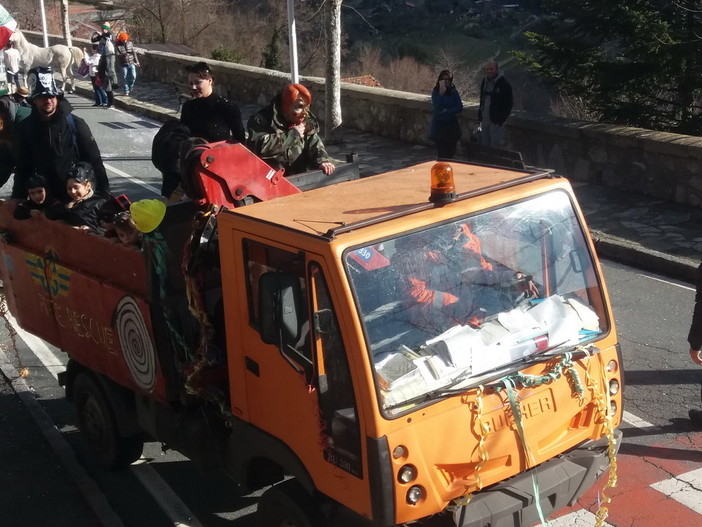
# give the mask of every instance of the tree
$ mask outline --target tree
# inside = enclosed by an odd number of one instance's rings
[[[61,0],[61,13],[62,27],[66,46],[72,47],[72,40],[70,26],[68,11],[68,0]]]
[[[699,100],[702,95],[702,63],[700,57],[702,45],[702,0],[677,0],[673,2],[642,0],[549,0],[546,5],[554,14],[544,21],[540,30],[525,33],[532,46],[528,51],[516,52],[516,57],[533,72],[550,82],[564,94],[582,102],[588,112],[598,116],[601,121],[683,133],[702,134],[702,118]]]
[[[341,45],[341,5],[343,0],[327,0],[326,15],[326,77],[325,104],[326,109],[325,116],[325,142],[333,144],[341,142],[341,128],[342,118],[340,96]]]

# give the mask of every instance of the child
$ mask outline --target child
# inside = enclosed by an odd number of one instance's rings
[[[89,75],[94,90],[95,98],[95,104],[92,105],[99,108],[99,106],[106,107],[107,105],[107,95],[102,86],[101,78],[98,72],[98,68],[101,56],[98,44],[92,44],[92,53],[88,53],[84,47],[83,50],[86,62],[89,66]]]
[[[118,237],[114,227],[115,216],[118,214],[129,210],[130,202],[126,195],[122,194],[122,195],[110,197],[100,208],[98,214],[99,222],[106,238],[110,238],[115,240],[116,242]]]
[[[30,218],[45,217],[51,220],[63,219],[67,216],[68,212],[66,205],[53,197],[49,196],[45,179],[41,176],[32,176],[27,181],[27,187],[28,199],[17,204],[13,214],[15,219],[25,220]]]
[[[72,201],[67,206],[69,213],[67,222],[72,225],[98,234],[102,234],[98,216],[99,209],[107,200],[94,192],[96,179],[92,166],[86,162],[79,162],[70,169],[66,182],[67,192]]]
[[[117,235],[124,246],[139,249],[141,248],[141,234],[138,230],[135,223],[131,217],[131,214],[127,211],[115,214],[114,223],[114,229]]]

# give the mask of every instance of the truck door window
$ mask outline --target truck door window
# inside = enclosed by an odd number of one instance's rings
[[[310,267],[311,286],[313,305],[315,363],[318,383],[319,401],[325,460],[358,477],[362,476],[360,432],[356,408],[354,389],[345,349],[325,279],[320,268],[314,262]]]
[[[407,402],[432,400],[426,393],[438,393],[450,386],[458,388],[478,383],[499,371],[554,348],[564,349],[596,339],[607,331],[604,302],[593,261],[569,197],[564,191],[553,192],[415,232],[346,251],[345,262],[360,312],[383,406],[392,414],[412,407]]]
[[[284,273],[298,278],[300,283],[301,299],[301,306],[307,306],[307,297],[305,281],[305,262],[304,254],[291,252],[248,239],[243,239],[244,254],[247,277],[249,312],[250,325],[259,331],[260,322],[258,318],[259,284],[260,277],[266,273]],[[299,355],[297,361],[306,366],[311,362],[311,349],[309,339],[309,313],[308,309],[302,309],[300,314],[302,318],[300,322],[301,329],[298,341],[292,345],[292,349],[286,349],[286,353],[291,356]]]

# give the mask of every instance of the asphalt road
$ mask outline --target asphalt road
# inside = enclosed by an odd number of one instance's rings
[[[22,398],[22,408],[4,380],[0,382],[0,416],[11,413],[21,415],[21,426],[5,427],[0,417],[0,467],[15,467],[11,470],[0,468],[4,488],[0,492],[0,510],[4,511],[2,526],[139,526],[243,527],[252,525],[257,496],[240,496],[224,474],[202,474],[178,453],[163,451],[159,443],[147,443],[144,462],[118,472],[106,473],[93,465],[76,430],[74,414],[55,378],[67,356],[28,336],[12,345],[7,326],[0,328],[0,337],[7,362],[4,372],[28,367],[29,377],[14,383]],[[700,405],[699,383],[702,371],[689,361],[686,338],[694,294],[691,286],[616,264],[603,263],[625,362],[625,440],[620,452],[653,453],[656,443],[692,437],[697,433],[687,419],[687,409]],[[86,119],[100,145],[114,192],[126,192],[132,200],[157,197],[161,179],[149,160],[151,141],[159,124],[120,111],[91,108],[92,101],[70,97],[78,115]],[[77,468],[66,470],[62,455],[70,457]],[[67,447],[58,455],[54,445],[63,442]],[[0,193],[2,198],[9,193],[9,183]]]

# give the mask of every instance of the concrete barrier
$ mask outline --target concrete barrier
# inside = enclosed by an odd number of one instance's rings
[[[506,124],[508,147],[521,152],[526,163],[551,168],[570,179],[602,184],[628,191],[636,191],[664,200],[702,208],[702,138],[599,123],[567,120],[515,111]],[[344,124],[358,130],[420,144],[431,144],[427,137],[432,110],[429,95],[410,93],[341,83],[341,100]],[[207,60],[217,79],[216,90],[221,94],[243,102],[265,104],[289,81],[289,73],[212,60]],[[140,55],[142,78],[163,82],[185,79],[185,66],[204,59],[175,54],[149,51]],[[313,112],[324,121],[324,78],[302,76],[301,80],[313,93]],[[465,141],[477,120],[477,101],[464,101],[465,108],[461,120]],[[27,38],[39,45],[43,42],[40,33],[26,32]],[[85,46],[87,41],[76,39],[74,45]],[[50,43],[61,43],[60,37],[50,37]]]

